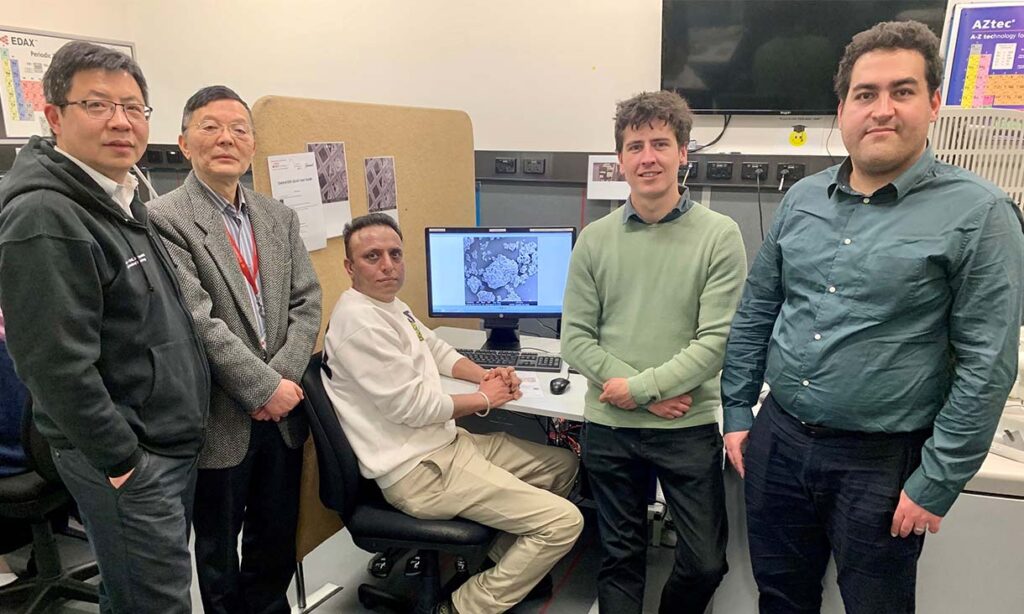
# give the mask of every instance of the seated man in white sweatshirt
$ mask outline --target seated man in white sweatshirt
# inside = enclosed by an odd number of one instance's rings
[[[459,354],[417,319],[408,306],[396,297],[405,280],[401,231],[394,219],[379,213],[356,218],[345,229],[346,268],[353,287],[341,295],[334,309],[325,338],[323,382],[366,478],[376,480],[389,504],[414,517],[440,519],[463,517],[503,531],[488,555],[496,565],[477,574],[436,607],[439,613],[485,614],[503,612],[520,602],[574,544],[584,525],[579,509],[565,499],[576,479],[579,460],[568,450],[523,441],[503,433],[476,435],[456,427],[455,419],[520,398],[519,381],[512,368],[486,370]],[[451,395],[442,392],[441,374],[480,384],[477,392]]]

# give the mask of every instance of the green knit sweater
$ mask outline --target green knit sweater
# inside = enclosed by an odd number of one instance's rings
[[[695,203],[684,215],[668,222],[647,225],[633,218],[624,223],[622,207],[584,228],[573,251],[565,294],[561,349],[564,359],[590,381],[586,395],[585,419],[606,426],[644,428],[681,428],[713,423],[720,400],[718,376],[722,366],[728,332],[746,274],[745,252],[739,228],[733,220]],[[639,408],[629,411],[598,401],[604,381],[616,377],[628,378],[630,391]],[[684,393],[693,395],[692,408],[681,418],[668,421],[646,410],[646,405]]]

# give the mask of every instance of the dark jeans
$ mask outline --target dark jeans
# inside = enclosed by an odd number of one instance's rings
[[[197,572],[205,614],[266,614],[291,612],[286,592],[296,565],[295,531],[297,526],[302,449],[287,449],[275,423],[270,421],[253,421],[247,454],[239,465],[224,469],[199,469],[194,519]],[[238,557],[238,535],[243,531],[241,564]]]
[[[90,465],[83,454],[76,449],[56,450],[51,451],[59,474],[76,501],[100,570],[100,611],[104,614],[175,614],[191,612],[191,562],[188,548],[190,515],[195,482],[195,458],[172,458],[144,452],[133,473],[120,488],[115,489],[104,474]]]
[[[928,432],[886,435],[874,434],[831,434],[808,427],[784,411],[769,395],[753,425],[744,457],[746,506],[750,553],[762,613],[786,613],[819,612],[822,600],[822,581],[830,554],[836,559],[839,588],[848,614],[914,612],[916,568],[923,544],[924,536],[890,537],[891,522],[904,482],[920,463],[920,451]]]
[[[587,422],[584,432],[583,461],[589,474],[598,516],[598,524],[603,556],[597,582],[600,612],[611,614],[638,614],[642,611],[646,570],[647,526],[647,491],[652,468],[660,481],[678,537],[673,568],[662,591],[659,612],[677,614],[703,614],[727,569],[725,553],[728,527],[725,507],[722,465],[722,439],[716,424],[680,429],[638,429],[612,428]]]

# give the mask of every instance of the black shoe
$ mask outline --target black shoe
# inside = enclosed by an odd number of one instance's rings
[[[436,604],[433,610],[433,614],[459,614],[449,597],[445,599]]]

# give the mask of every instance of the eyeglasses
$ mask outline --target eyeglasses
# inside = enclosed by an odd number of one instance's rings
[[[225,126],[215,121],[207,120],[193,127],[202,135],[206,137],[218,137],[226,127],[233,138],[243,140],[247,140],[252,138],[253,134],[253,129],[248,123],[240,122],[229,124]]]
[[[129,121],[149,121],[153,108],[141,103],[117,103],[109,100],[87,99],[76,101],[69,101],[57,106],[64,107],[77,104],[82,107],[88,116],[94,119],[107,120],[113,117],[117,107],[121,107]]]

